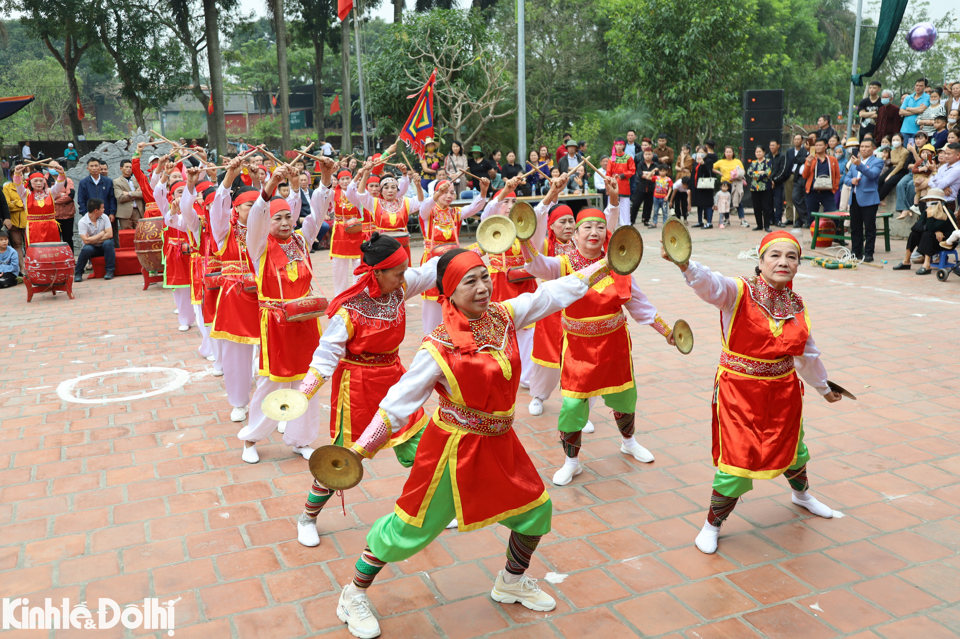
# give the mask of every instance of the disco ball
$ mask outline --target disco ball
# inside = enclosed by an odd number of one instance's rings
[[[932,24],[928,22],[923,22],[915,25],[910,29],[906,37],[907,42],[910,48],[919,52],[925,52],[932,48],[937,38],[938,34],[936,27]]]

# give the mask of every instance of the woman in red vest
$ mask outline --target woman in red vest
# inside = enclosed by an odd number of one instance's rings
[[[15,168],[14,182],[25,207],[26,217],[26,230],[25,234],[27,246],[34,243],[57,242],[61,241],[59,226],[56,220],[55,199],[64,188],[66,176],[64,171],[57,162],[51,162],[48,166],[58,172],[57,181],[52,189],[48,188],[47,181],[41,172],[34,172],[29,175],[28,182],[28,188],[23,185],[23,178],[24,166],[20,165]]]
[[[826,372],[811,333],[809,315],[802,299],[791,288],[800,263],[801,248],[795,236],[783,230],[765,236],[759,250],[759,266],[754,277],[727,278],[696,262],[678,265],[690,287],[705,301],[720,309],[722,350],[713,394],[712,453],[716,473],[706,521],[695,542],[699,550],[708,554],[716,552],[720,527],[743,494],[752,489],[753,479],[772,479],[784,474],[793,490],[792,502],[823,518],[833,518],[833,511],[810,494],[806,468],[810,455],[803,441],[802,415],[804,388],[801,377],[831,404],[842,399],[840,394],[829,389]]]

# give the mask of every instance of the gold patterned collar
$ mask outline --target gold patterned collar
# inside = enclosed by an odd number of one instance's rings
[[[760,276],[744,278],[752,298],[771,318],[778,320],[785,320],[804,314],[804,304],[802,298],[791,289],[787,288],[780,290],[773,287]]]
[[[511,324],[511,315],[501,303],[491,303],[486,313],[476,320],[470,320],[469,324],[478,352],[484,349],[504,350],[508,342],[508,329]],[[424,341],[431,340],[452,350],[454,345],[444,324],[440,324],[434,331],[424,338]]]

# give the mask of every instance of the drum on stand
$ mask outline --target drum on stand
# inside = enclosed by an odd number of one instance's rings
[[[27,301],[31,302],[34,292],[50,292],[55,296],[58,290],[67,293],[69,299],[74,299],[72,288],[76,263],[73,252],[69,244],[62,242],[35,242],[26,247],[24,259],[25,274],[24,281],[28,297]]]
[[[406,231],[400,231],[396,230],[394,231],[385,231],[383,234],[396,239],[404,249],[408,256],[408,266],[412,264],[412,261],[410,245],[410,233]]]

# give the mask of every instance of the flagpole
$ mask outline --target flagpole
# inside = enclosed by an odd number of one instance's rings
[[[854,46],[853,50],[851,75],[857,75],[857,70],[862,20],[862,8],[863,0],[858,0],[856,17]],[[851,80],[848,107],[848,117],[846,129],[846,138],[850,138],[852,131],[854,112],[854,100],[856,87]]]
[[[370,157],[368,142],[364,87],[362,76],[362,69],[360,43],[358,20],[358,13],[356,7],[353,10],[353,21],[356,45],[356,56],[358,71],[358,79],[361,107],[361,127],[363,136],[364,152],[365,157]]]
[[[526,110],[525,87],[525,0],[517,0],[517,59],[517,72],[518,116],[517,120],[518,132],[518,155],[517,162],[522,166],[527,161],[526,142]]]

